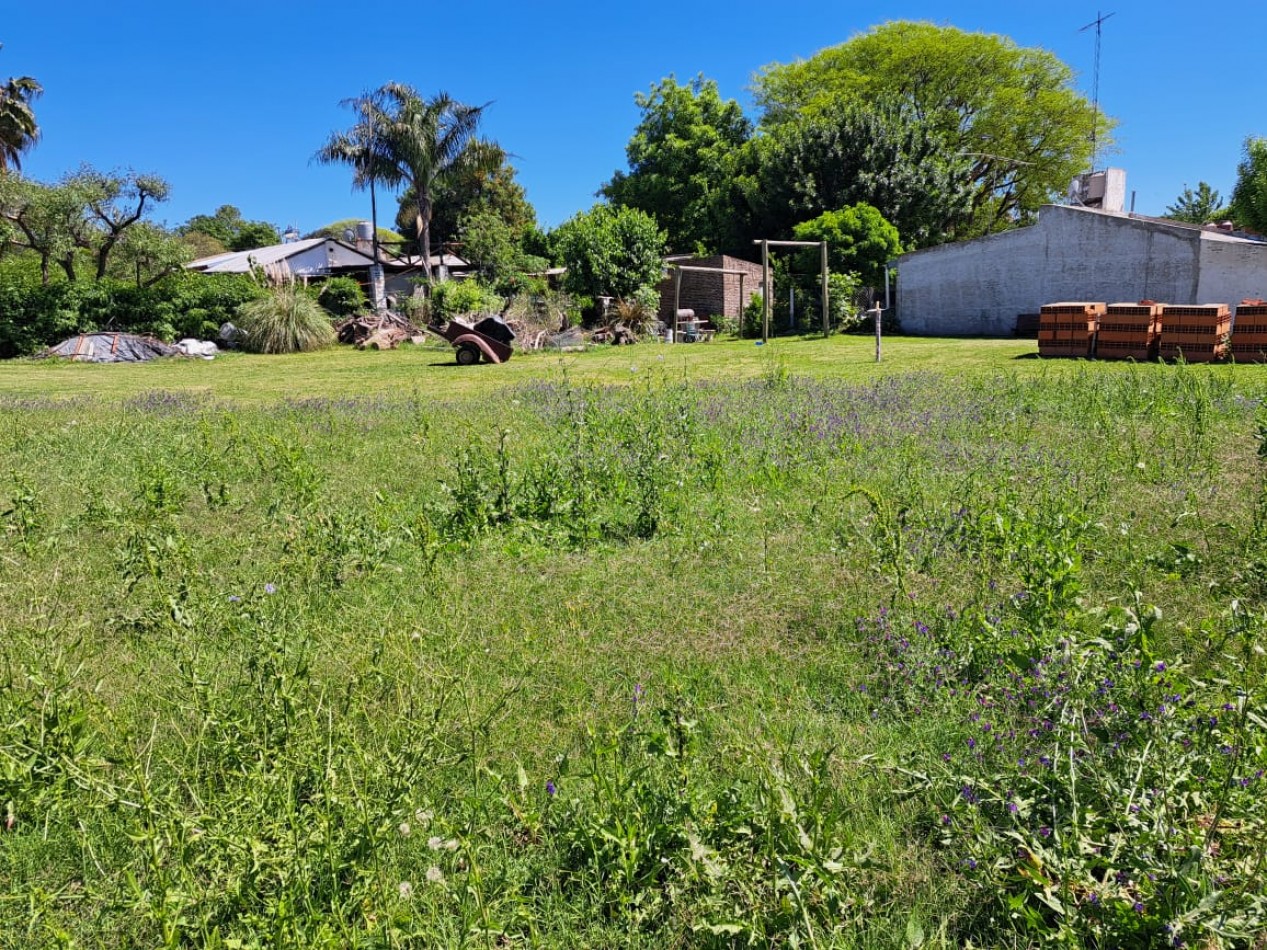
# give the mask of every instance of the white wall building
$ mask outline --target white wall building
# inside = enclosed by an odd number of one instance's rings
[[[1079,207],[1044,205],[1035,225],[973,240],[916,251],[898,258],[897,314],[904,330],[915,334],[957,336],[1012,336],[1018,314],[1035,314],[1044,303],[1067,300],[1117,302],[1149,299],[1174,304],[1227,303],[1233,307],[1243,299],[1267,298],[1267,242],[1244,235],[1149,217]]]

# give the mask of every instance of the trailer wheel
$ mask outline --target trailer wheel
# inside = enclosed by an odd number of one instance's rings
[[[481,355],[479,349],[475,346],[468,343],[457,348],[456,355],[456,360],[458,364],[465,366],[475,365],[479,360]]]

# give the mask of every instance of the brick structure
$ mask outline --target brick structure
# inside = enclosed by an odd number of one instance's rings
[[[745,302],[740,300],[740,276],[727,274],[710,274],[686,271],[682,273],[680,308],[693,310],[700,319],[723,315],[738,320]],[[701,257],[675,255],[666,258],[666,265],[676,265],[728,269],[745,271],[743,292],[748,297],[755,293],[760,293],[762,269],[760,264],[724,255]],[[659,284],[660,302],[658,313],[660,320],[671,326],[673,322],[674,294],[674,271],[669,266],[667,278]]]

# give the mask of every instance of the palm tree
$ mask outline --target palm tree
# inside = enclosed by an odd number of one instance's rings
[[[43,92],[40,84],[30,77],[18,77],[9,79],[0,89],[0,174],[6,173],[10,167],[16,170],[20,169],[20,154],[34,146],[39,136],[39,128],[30,104]]]
[[[469,169],[489,164],[496,149],[477,135],[479,122],[485,107],[461,104],[443,92],[426,101],[409,85],[390,82],[373,93],[342,103],[356,110],[359,118],[350,130],[334,133],[315,156],[319,162],[349,164],[354,170],[354,187],[365,188],[379,182],[392,187],[412,187],[416,203],[416,221],[421,257],[429,281],[433,275],[430,260],[430,229],[435,191],[449,179]]]

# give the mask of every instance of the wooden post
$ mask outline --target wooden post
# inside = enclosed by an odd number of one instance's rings
[[[744,292],[744,287],[745,275],[742,271],[738,274],[739,286],[739,299],[737,329],[737,335],[739,339],[743,339],[744,331],[743,325],[744,313],[746,306],[746,300]]]
[[[820,243],[821,253],[822,304],[822,321],[824,337],[830,337],[829,298],[828,267],[828,257],[827,242]]]
[[[762,339],[763,343],[768,342],[771,313],[771,299],[769,253],[769,240],[762,240],[762,275],[763,310]]]
[[[878,304],[874,304],[871,312],[874,314],[875,322],[875,362],[881,363],[882,354],[881,350],[882,340],[881,328],[883,311]]]
[[[680,292],[682,277],[682,271],[680,267],[675,270],[675,287],[674,302],[673,325],[673,342],[676,343],[680,342],[680,329],[679,322],[680,300]]]

